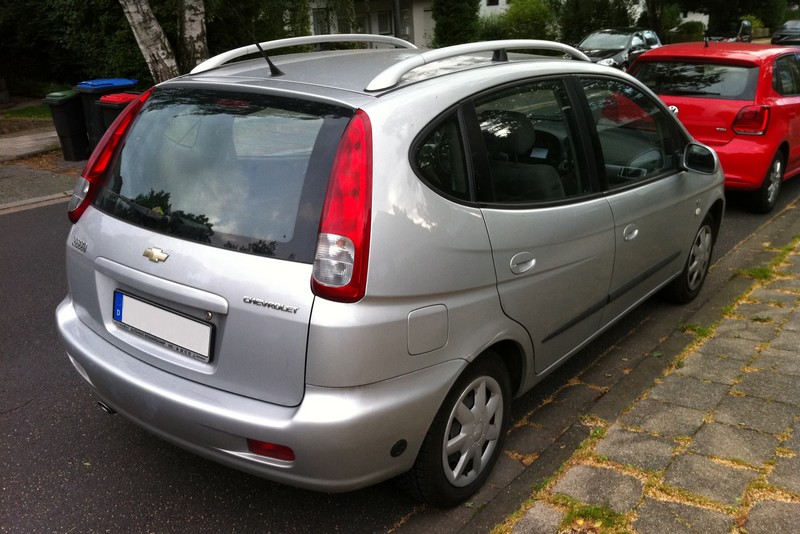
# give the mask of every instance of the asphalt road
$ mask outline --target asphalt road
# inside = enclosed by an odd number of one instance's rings
[[[0,216],[0,248],[3,252],[0,281],[0,374],[0,532],[239,532],[414,532],[421,531],[454,532],[460,530],[459,515],[422,508],[406,498],[391,482],[344,495],[329,495],[303,491],[265,481],[209,462],[157,439],[122,418],[109,416],[97,407],[95,398],[73,369],[58,342],[54,322],[54,309],[66,293],[63,245],[69,227],[63,203]],[[674,321],[662,302],[650,300],[515,404],[513,417],[520,418],[609,347],[647,321]],[[735,200],[730,204],[714,257],[718,259],[771,218],[750,214]],[[782,206],[800,197],[800,179],[783,184]]]

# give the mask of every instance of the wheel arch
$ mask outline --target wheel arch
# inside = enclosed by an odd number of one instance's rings
[[[520,390],[525,382],[524,378],[526,374],[528,366],[527,359],[523,349],[518,343],[512,340],[506,339],[495,343],[486,349],[475,361],[488,357],[492,354],[496,354],[501,360],[507,369],[511,385],[513,398],[519,396],[522,392]]]

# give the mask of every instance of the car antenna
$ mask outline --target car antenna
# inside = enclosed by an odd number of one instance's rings
[[[280,70],[270,59],[266,53],[256,39],[255,44],[261,54],[269,65],[271,76],[276,77],[285,75],[285,73]]]

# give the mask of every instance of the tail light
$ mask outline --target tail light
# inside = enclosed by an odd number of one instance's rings
[[[149,96],[152,90],[150,89],[131,102],[108,128],[90,157],[76,185],[68,206],[68,216],[71,222],[76,223],[91,201],[97,188],[102,181],[109,164],[121,140],[132,122]]]
[[[762,106],[755,105],[742,108],[738,113],[732,126],[733,131],[738,134],[745,135],[763,135],[766,131],[768,125],[769,115],[769,106]]]
[[[370,234],[372,180],[372,144],[371,123],[366,113],[358,110],[346,128],[338,147],[322,212],[313,270],[312,287],[315,294],[326,299],[342,302],[355,302],[365,296]]]

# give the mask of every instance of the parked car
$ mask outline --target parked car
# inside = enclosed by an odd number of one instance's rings
[[[710,146],[718,153],[725,175],[726,189],[749,192],[752,207],[756,212],[770,212],[776,204],[782,182],[800,172],[800,123],[796,118],[800,110],[800,62],[797,49],[764,45],[721,42],[717,43],[688,43],[669,45],[642,55],[632,67],[631,73],[653,90],[664,100],[697,140]]]
[[[56,311],[58,332],[73,365],[109,411],[118,412],[162,438],[221,463],[283,483],[323,491],[348,491],[397,476],[414,496],[438,506],[452,506],[471,496],[488,477],[509,430],[510,399],[524,393],[639,303],[659,292],[675,302],[688,302],[701,291],[724,210],[722,176],[715,153],[694,140],[653,93],[630,77],[595,65],[581,52],[560,43],[519,40],[468,44],[423,52],[398,38],[363,35],[329,35],[262,43],[264,54],[283,47],[359,40],[399,47],[300,53],[230,62],[257,51],[255,45],[225,53],[141,95],[109,129],[78,182],[67,211],[73,224],[66,243],[69,292]],[[581,61],[516,53],[518,49],[546,49]]]
[[[798,42],[800,39],[800,20],[795,19],[786,21],[780,29],[771,36],[771,44],[782,44],[786,41]]]
[[[611,28],[593,32],[586,37],[576,46],[598,64],[615,67],[626,70],[636,57],[648,50],[661,46],[660,39],[654,31],[640,28]]]
[[[745,19],[741,19],[727,24],[723,22],[713,27],[708,28],[706,32],[707,39],[713,42],[723,41],[734,42],[752,42],[752,21]]]

